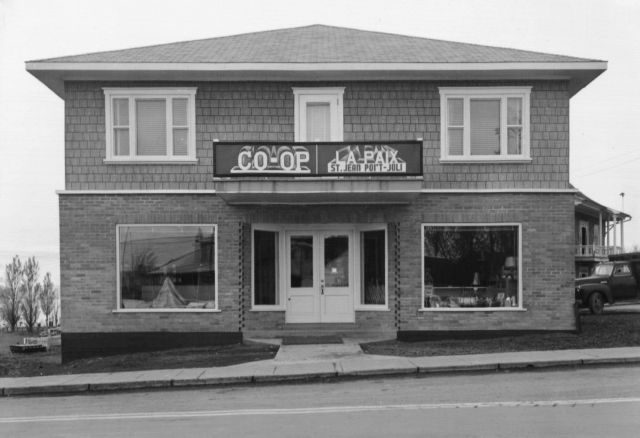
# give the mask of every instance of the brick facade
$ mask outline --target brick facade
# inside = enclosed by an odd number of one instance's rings
[[[138,332],[159,331],[182,332],[278,330],[284,327],[284,312],[251,312],[250,268],[250,246],[242,243],[239,227],[244,223],[305,224],[340,223],[398,223],[400,236],[399,285],[395,284],[393,272],[389,273],[389,311],[356,311],[356,328],[366,330],[524,330],[529,329],[570,330],[574,328],[572,301],[573,267],[573,196],[569,194],[424,194],[415,203],[405,206],[332,206],[329,212],[325,205],[301,208],[295,206],[235,207],[227,205],[214,195],[64,195],[60,197],[61,228],[62,306],[65,332]],[[116,306],[116,224],[210,223],[218,225],[218,271],[220,313],[114,313]],[[421,297],[421,254],[420,225],[426,223],[476,223],[513,222],[522,224],[523,292],[524,311],[426,312],[419,310]],[[392,238],[389,242],[390,271],[395,264]],[[240,249],[244,252],[244,277],[240,276]],[[400,301],[396,295],[395,290],[400,290]],[[399,304],[399,315],[393,312]]]

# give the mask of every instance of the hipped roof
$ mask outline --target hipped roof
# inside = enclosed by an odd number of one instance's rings
[[[562,78],[570,80],[570,90],[572,95],[607,68],[605,61],[520,50],[321,25],[307,26],[126,49],[46,59],[27,62],[27,69],[60,95],[64,92],[59,82],[66,80],[112,79],[119,80],[177,80],[288,80],[447,79],[535,79]]]

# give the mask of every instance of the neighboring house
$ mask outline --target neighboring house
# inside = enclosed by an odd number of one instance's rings
[[[623,212],[602,205],[589,198],[581,192],[577,192],[575,198],[575,258],[575,271],[576,277],[585,277],[589,275],[593,267],[599,262],[608,260],[609,254],[618,254],[624,252],[624,223],[631,220],[631,216]]]
[[[382,332],[402,338],[502,331],[574,330],[573,289],[574,205],[575,191],[569,183],[569,100],[607,68],[604,61],[316,25],[280,30],[27,62],[26,69],[65,100],[65,189],[59,192],[63,359],[120,351],[240,341],[243,337],[318,332]]]

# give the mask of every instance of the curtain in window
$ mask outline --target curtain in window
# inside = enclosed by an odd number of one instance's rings
[[[144,156],[159,156],[167,154],[166,133],[166,101],[163,99],[140,99],[136,101],[137,139],[137,154]]]
[[[470,102],[470,124],[471,146],[471,155],[500,155],[500,100],[496,99],[472,99]]]
[[[331,141],[330,134],[330,105],[326,102],[315,102],[313,103],[308,103],[306,109],[306,120],[307,124],[306,141],[318,142]]]
[[[114,155],[129,155],[129,148],[130,150],[129,141],[129,99],[114,99],[113,102],[114,150]]]
[[[187,99],[180,99],[174,98],[172,101],[173,127],[173,155],[187,155],[188,153],[187,147],[188,143],[187,111]]]
[[[507,101],[508,149],[506,153],[518,155],[522,153],[522,98],[508,98]]]
[[[463,125],[463,106],[464,102],[463,99],[448,99],[448,146],[450,155],[463,155],[463,134],[464,130]]]

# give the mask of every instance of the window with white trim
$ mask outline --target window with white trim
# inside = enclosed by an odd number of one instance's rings
[[[387,304],[387,247],[386,228],[365,227],[360,233],[360,300],[359,304],[364,308],[368,306],[381,306],[386,308]]]
[[[530,159],[529,122],[530,97],[531,87],[440,87],[441,111],[441,161],[522,161]]]
[[[422,224],[422,269],[423,287],[422,310],[505,310],[522,309],[521,228],[519,224]]]
[[[343,102],[344,87],[295,88],[293,88],[294,96],[295,142],[316,142],[343,141]]]
[[[253,229],[253,270],[252,274],[253,296],[253,308],[259,308],[262,306],[277,308],[281,307],[280,297],[279,274],[280,269],[279,264],[279,256],[280,234],[278,231],[258,229]]]
[[[118,311],[148,312],[177,311],[215,311],[219,308],[217,297],[217,225],[146,225],[136,224],[134,225],[117,225],[117,255]]]
[[[166,162],[196,161],[195,144],[195,100],[196,88],[104,88],[105,98],[106,150],[106,161],[121,162],[159,161]]]

